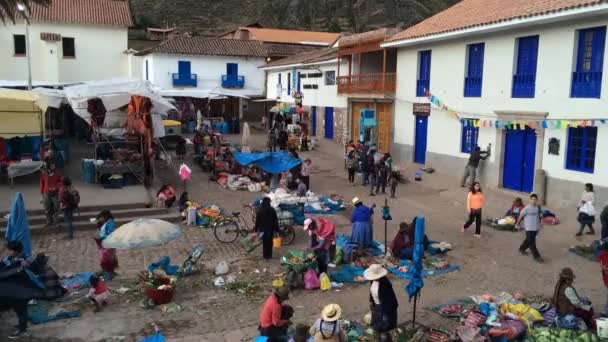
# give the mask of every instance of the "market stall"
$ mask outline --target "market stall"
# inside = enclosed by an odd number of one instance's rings
[[[9,90],[1,90],[0,95],[0,119],[2,123],[0,127],[0,169],[7,172],[9,183],[13,183],[14,178],[37,172],[42,167],[41,148],[44,135],[44,114],[47,108],[44,98],[31,91]]]

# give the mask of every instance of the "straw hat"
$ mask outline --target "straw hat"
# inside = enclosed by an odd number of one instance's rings
[[[354,197],[352,200],[352,204],[355,205],[359,204],[360,202],[361,204],[361,199],[360,201],[359,197]]]
[[[308,230],[313,222],[314,221],[310,218],[306,218],[308,219],[305,219],[303,224],[303,228],[305,231]]]
[[[372,281],[375,280],[379,279],[387,275],[389,273],[388,272],[385,268],[378,264],[372,264],[365,270],[363,275],[365,279]]]
[[[333,322],[338,321],[341,315],[341,307],[337,304],[329,304],[322,309],[321,316],[322,320],[328,322]]]

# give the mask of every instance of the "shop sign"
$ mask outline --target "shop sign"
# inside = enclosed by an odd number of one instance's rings
[[[431,107],[430,103],[413,103],[413,115],[420,116],[430,116],[431,108]]]

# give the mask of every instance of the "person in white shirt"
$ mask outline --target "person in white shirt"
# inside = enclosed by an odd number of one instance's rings
[[[584,192],[582,194],[581,199],[577,208],[578,210],[578,220],[580,224],[579,232],[575,235],[580,237],[583,233],[586,226],[589,227],[588,235],[595,235],[595,231],[593,227],[593,223],[595,222],[594,195],[594,191],[593,184],[589,183],[586,183]]]

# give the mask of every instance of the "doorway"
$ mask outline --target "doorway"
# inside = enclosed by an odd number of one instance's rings
[[[420,164],[425,164],[426,160],[427,141],[428,123],[428,116],[420,116],[416,115],[415,137],[414,158],[414,162]]]
[[[531,193],[533,190],[535,171],[535,165],[536,143],[537,139],[535,130],[528,127],[524,130],[510,130],[506,131],[504,159],[503,184],[504,188],[517,191]]]
[[[329,139],[333,139],[334,138],[334,134],[333,130],[334,126],[334,108],[332,107],[325,107],[324,123],[325,133],[325,138]]]

